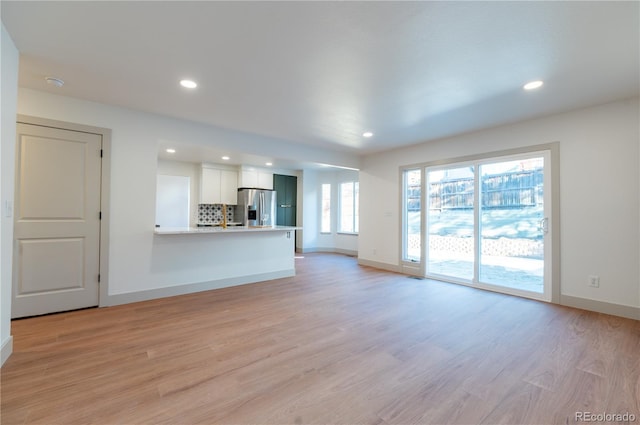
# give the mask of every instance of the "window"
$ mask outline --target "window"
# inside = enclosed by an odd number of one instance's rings
[[[419,262],[421,257],[421,169],[404,170],[403,180],[404,208],[403,237],[403,260],[413,262]]]
[[[552,217],[557,215],[557,207],[552,205],[552,157],[558,146],[554,144],[512,151],[499,156],[495,153],[459,160],[452,159],[444,163],[425,164],[420,168],[403,169],[402,182],[403,243],[401,255],[404,262],[419,262],[424,276],[537,299],[552,300],[552,278],[558,274],[552,255],[554,226]]]
[[[322,184],[322,190],[321,197],[322,195],[321,204],[321,233],[331,233],[331,184]]]
[[[340,191],[339,232],[344,233],[358,233],[359,229],[359,182],[345,182],[340,184]]]

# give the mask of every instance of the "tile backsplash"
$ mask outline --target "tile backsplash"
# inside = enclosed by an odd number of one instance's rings
[[[223,221],[223,204],[198,204],[198,224],[221,224]],[[227,206],[226,209],[227,221],[230,222],[234,221],[234,206]]]

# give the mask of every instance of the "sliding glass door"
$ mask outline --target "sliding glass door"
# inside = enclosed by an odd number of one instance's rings
[[[550,275],[550,199],[549,152],[545,151],[505,157],[492,158],[425,168],[426,203],[425,220],[425,272],[426,276],[547,300],[551,300]]]
[[[544,237],[548,229],[548,218],[549,214],[545,214],[544,189],[544,156],[489,163],[480,166],[479,175],[481,188],[479,282],[539,293],[544,293]]]
[[[474,165],[467,166],[427,169],[428,204],[427,229],[427,242],[428,250],[426,266],[426,274],[431,275],[438,275],[470,281],[474,278],[474,247],[475,243],[474,228]]]

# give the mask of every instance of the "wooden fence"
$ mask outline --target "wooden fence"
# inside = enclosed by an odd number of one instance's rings
[[[539,169],[504,173],[481,177],[481,199],[483,208],[517,208],[535,206],[543,202],[543,170]],[[430,209],[444,210],[449,209],[473,209],[474,193],[474,178],[470,178],[461,178],[431,183],[429,189]],[[408,195],[408,211],[420,211],[420,187],[410,187]]]

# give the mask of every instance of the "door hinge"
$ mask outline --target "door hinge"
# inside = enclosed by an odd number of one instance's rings
[[[100,157],[103,158],[103,149],[100,149]]]
[[[100,210],[99,215],[99,220],[103,219],[102,218],[102,213]]]
[[[99,272],[98,277],[98,283],[102,282],[101,281],[101,276]]]

